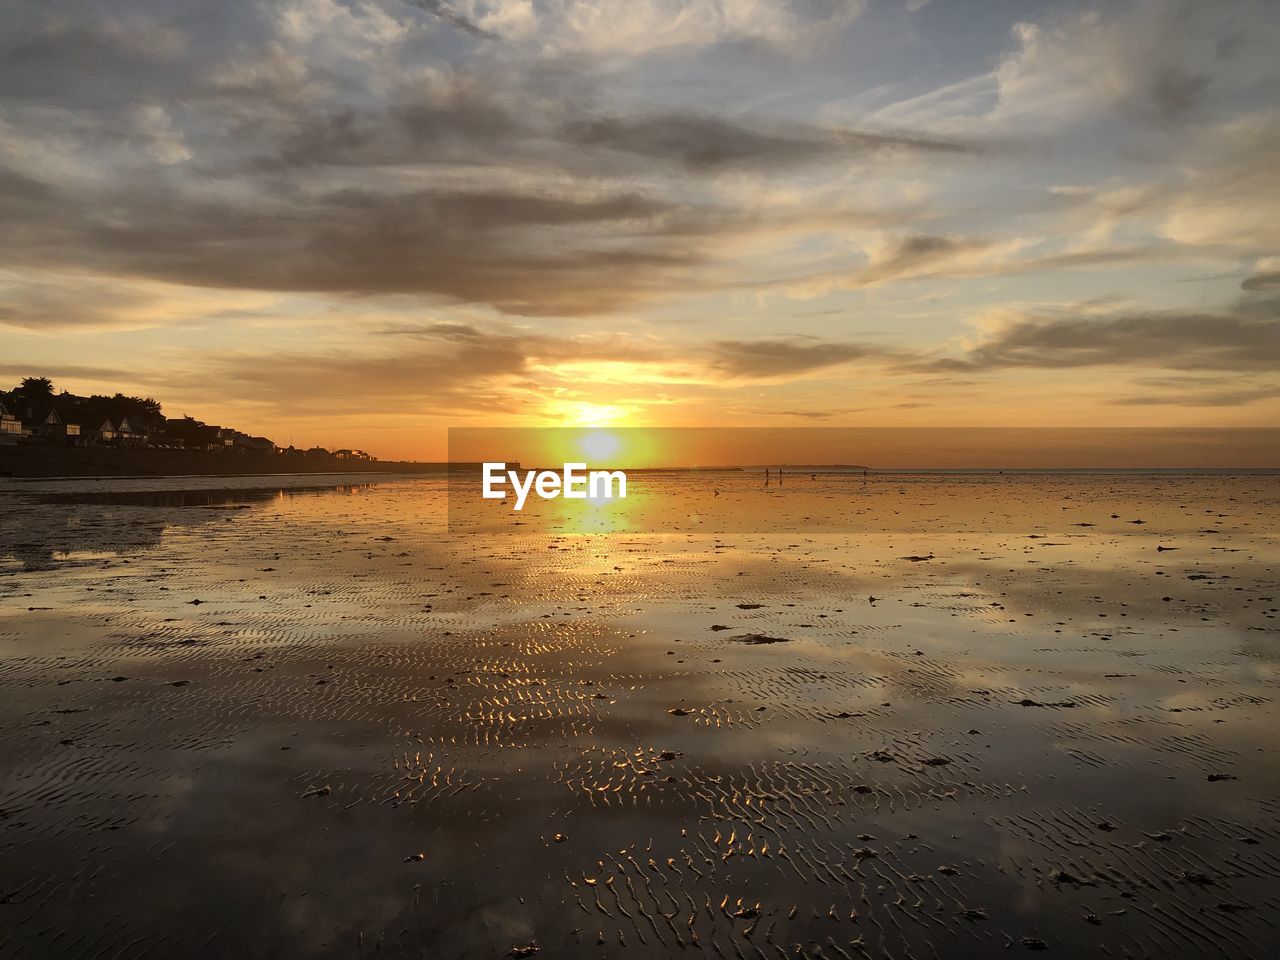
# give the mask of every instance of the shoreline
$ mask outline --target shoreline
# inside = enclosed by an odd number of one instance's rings
[[[293,457],[267,453],[238,453],[153,449],[120,450],[107,448],[65,448],[32,446],[0,448],[0,479],[15,480],[98,479],[144,479],[154,477],[211,477],[224,476],[352,474],[444,474],[450,469],[447,463],[421,462],[342,460],[331,457]]]
[[[16,447],[0,447],[0,481],[146,479],[150,478],[339,475],[418,475],[441,476],[456,472],[479,472],[480,463],[340,460],[333,457],[295,457],[263,453],[233,453],[156,449]],[[1037,468],[1021,467],[878,468],[846,467],[799,467],[783,465],[797,477],[805,474],[891,477],[895,476],[1036,475],[1109,475],[1169,477],[1181,475],[1218,476],[1280,476],[1280,468],[1228,466],[1218,467],[1184,467],[1100,466]],[[752,473],[764,467],[730,465],[710,467],[629,468],[627,472],[638,474],[683,474]]]

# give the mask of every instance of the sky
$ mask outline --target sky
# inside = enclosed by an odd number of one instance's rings
[[[120,391],[159,398],[169,416],[189,415],[294,444],[364,448],[383,458],[441,458],[448,426],[477,426],[1280,427],[1280,3],[1244,0],[1078,3],[983,0],[122,0],[7,0],[0,16],[0,385],[39,374],[76,393]]]

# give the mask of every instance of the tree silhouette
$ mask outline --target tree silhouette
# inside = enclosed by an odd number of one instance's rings
[[[50,379],[45,377],[27,377],[22,380],[20,386],[13,392],[29,402],[35,403],[52,399],[54,386]]]

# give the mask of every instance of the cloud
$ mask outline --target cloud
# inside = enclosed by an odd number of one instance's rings
[[[65,378],[112,385],[118,389],[121,384],[137,382],[137,371],[120,367],[111,367],[58,363],[0,363],[0,375],[16,380],[27,377],[48,377],[54,380],[55,390],[61,387],[60,379]]]
[[[1148,194],[1146,212],[1162,219],[1160,233],[1178,242],[1191,245],[1220,245],[1238,250],[1272,252],[1280,248],[1280,170],[1273,159],[1280,151],[1280,118],[1273,113],[1249,115],[1213,126],[1208,137],[1179,174]]]
[[[1135,386],[1154,387],[1156,391],[1143,394],[1119,396],[1111,402],[1123,406],[1239,407],[1280,397],[1280,382],[1244,381],[1239,377],[1227,380],[1192,377],[1172,377],[1168,378],[1151,378],[1135,382]]]
[[[549,62],[528,48],[494,53],[477,36],[510,29],[515,5],[481,3],[343,3],[321,0],[227,6],[215,21],[190,15],[195,0],[176,0],[172,17],[149,0],[128,0],[117,16],[90,11],[72,27],[53,15],[0,13],[0,33],[12,26],[10,48],[24,64],[24,82],[0,87],[0,257],[17,269],[84,272],[220,289],[364,296],[412,295],[435,301],[483,304],[521,316],[597,316],[707,289],[718,258],[749,235],[759,243],[842,215],[830,207],[721,205],[717,177],[746,170],[786,177],[823,164],[877,163],[902,153],[959,158],[979,149],[962,141],[749,118],[730,120],[688,110],[608,109],[592,64]],[[744,0],[675,10],[681,34],[720,38],[783,34],[840,19],[859,3],[757,4]],[[673,13],[662,2],[629,4],[602,21],[596,9],[565,2],[537,7],[540,28],[592,35]],[[73,84],[78,47],[112,51],[96,63],[92,91]],[[105,317],[100,305],[87,304],[70,315]],[[47,310],[42,324],[72,323]]]
[[[338,396],[346,413],[464,414],[478,412],[509,417],[537,415],[550,403],[573,403],[584,399],[644,405],[656,401],[656,386],[678,384],[692,387],[727,388],[747,382],[776,383],[813,378],[836,366],[856,361],[881,362],[893,355],[879,348],[840,342],[811,341],[800,338],[694,342],[681,345],[637,335],[616,333],[557,335],[500,325],[494,327],[452,322],[392,322],[372,327],[373,336],[362,348],[341,350],[325,347],[266,355],[241,351],[218,351],[194,355],[152,375],[180,394],[193,382],[217,382],[236,399],[292,415],[318,414]]]
[[[918,233],[901,236],[884,235],[867,243],[868,261],[864,266],[847,269],[831,270],[769,282],[768,286],[781,286],[798,294],[807,295],[843,289],[866,289],[893,282],[948,277],[981,277],[1082,265],[1104,264],[1119,258],[1118,252],[1103,250],[1033,256],[1020,256],[1033,242],[1019,238],[1003,239]],[[1129,251],[1122,259],[1130,259],[1138,255]]]
[[[235,290],[196,290],[152,281],[108,277],[80,272],[0,269],[0,327],[24,333],[64,337],[79,336],[105,330],[135,330],[180,324],[193,325],[240,310],[263,309],[272,297]]]
[[[481,27],[477,23],[463,15],[441,0],[403,0],[410,5],[417,7],[474,36],[489,39],[496,39],[498,35]]]
[[[1280,290],[1280,271],[1263,271],[1253,274],[1242,281],[1242,289],[1249,291],[1263,291]]]
[[[868,267],[858,276],[858,282],[864,286],[899,278],[926,276],[939,271],[945,273],[972,268],[973,263],[994,248],[993,242],[982,238],[955,238],[934,235],[914,234],[900,239],[878,252]]]
[[[1210,82],[1212,63],[1196,55],[1203,48],[1190,43],[1190,32],[1167,30],[1165,17],[1182,16],[1197,17],[1193,5],[1184,3],[1175,11],[1170,4],[1138,3],[1118,17],[1105,17],[1096,8],[1054,17],[1043,23],[1021,22],[1013,28],[1016,49],[1004,57],[994,72],[998,87],[998,99],[992,115],[995,121],[1069,122],[1098,109],[1126,108],[1172,121],[1184,116],[1194,107]]]
[[[491,304],[511,314],[586,315],[608,311],[657,295],[670,284],[688,285],[687,271],[703,257],[693,242],[663,228],[664,217],[680,218],[678,210],[635,194],[576,196],[432,190],[401,194],[352,188],[314,194],[299,190],[223,204],[161,189],[110,198],[132,211],[127,219],[102,217],[95,202],[76,197],[52,197],[0,235],[0,250],[11,265],[71,267],[146,277],[195,286],[266,291],[303,291],[345,294],[418,294]]]
[[[193,369],[182,372],[182,381],[210,378],[230,385],[231,395],[284,412],[318,412],[337,395],[348,412],[386,411],[389,403],[411,415],[485,412],[513,417],[539,414],[550,399],[576,397],[583,388],[602,383],[662,383],[666,370],[687,361],[666,345],[622,334],[553,335],[499,324],[491,327],[457,322],[389,322],[371,327],[372,337],[359,349],[296,351],[271,357],[239,351],[224,351],[189,359]],[[619,365],[631,371],[634,379],[612,379],[607,365]]]
[[[337,397],[346,413],[419,414],[437,410],[453,413],[479,411],[515,414],[522,403],[514,380],[524,371],[526,359],[518,344],[502,337],[490,338],[479,336],[443,337],[437,343],[391,352],[298,352],[269,356],[256,352],[222,352],[195,360],[193,368],[199,378],[210,378],[238,400],[268,406],[282,413],[306,415],[332,408]],[[173,384],[179,390],[191,379],[185,374]]]
[[[770,380],[792,378],[860,360],[882,360],[891,354],[882,348],[852,343],[831,342],[812,338],[793,337],[749,341],[721,340],[710,345],[711,356],[710,369],[718,375],[732,379]]]
[[[1067,227],[1083,226],[1095,238],[1142,229],[1168,248],[1250,257],[1280,248],[1280,173],[1271,159],[1280,149],[1280,118],[1273,113],[1250,113],[1200,128],[1178,152],[1179,162],[1154,173],[1148,165],[1143,171],[1146,179],[1086,186],[1054,186],[1050,191],[1074,218]]]
[[[634,176],[584,178],[577,173],[584,145],[604,143],[601,130],[577,129],[575,146],[546,140],[545,169],[528,176],[517,169],[455,166],[466,156],[500,155],[532,131],[504,106],[454,87],[370,118],[351,111],[299,117],[284,127],[276,147],[210,178],[190,138],[168,129],[168,117],[148,113],[173,139],[153,142],[147,150],[172,170],[163,176],[122,173],[108,182],[41,182],[35,158],[20,161],[21,171],[0,169],[0,210],[8,214],[0,250],[9,262],[33,268],[93,270],[206,287],[360,295],[411,294],[486,305],[518,315],[597,315],[704,287],[696,273],[735,239],[869,219],[869,215],[798,207],[722,209],[689,183],[682,188],[688,196],[633,186]],[[743,164],[790,168],[842,150],[951,150],[952,145],[798,128],[788,138],[686,116],[670,122],[649,118],[645,129],[679,132],[676,140],[609,141],[613,152],[645,151],[697,167]],[[430,179],[407,161],[420,142],[422,157],[452,171]],[[255,124],[260,139],[273,140],[274,119]]]
[[[1052,274],[1071,269],[1092,270],[1147,264],[1174,263],[1183,260],[1224,260],[1222,251],[1162,240],[1128,244],[1087,244],[1065,247],[1055,238],[997,238],[927,234],[912,234],[896,237],[885,237],[869,243],[870,258],[866,266],[767,281],[761,286],[779,286],[801,295],[840,290],[858,290],[899,282],[953,278],[1008,277],[1037,273]]]
[[[853,22],[864,11],[864,0],[542,0],[534,5],[525,0],[471,0],[465,5],[474,21],[508,39],[536,44],[554,55],[588,55],[596,57],[632,57],[725,44],[752,44],[783,51],[806,49],[829,39]]]
[[[189,49],[189,37],[158,11],[146,11],[141,4],[124,4],[112,11],[79,10],[75,16],[61,15],[43,4],[8,4],[0,18],[0,88],[5,99],[56,104],[68,98],[91,103],[107,104],[117,83],[133,71],[133,80],[159,90],[159,80],[182,77],[183,59]]]
[[[808,410],[800,409],[762,410],[758,409],[750,412],[757,416],[783,416],[806,420],[825,420],[840,416],[849,412],[847,409],[835,410]]]
[[[1269,371],[1280,369],[1280,300],[1247,298],[1219,311],[1177,311],[1123,312],[1107,316],[1020,316],[1003,323],[960,358],[941,359],[922,364],[923,369],[962,371],[987,371],[1017,368],[1073,368],[1103,366],[1130,366],[1185,370]]]
[[[1073,139],[1081,128],[1131,141],[1148,128],[1168,134],[1193,125],[1245,91],[1263,90],[1276,79],[1273,52],[1278,26],[1255,0],[1226,0],[1210,5],[1190,0],[1135,0],[1098,6],[1049,8],[1040,19],[1016,22],[1009,31],[1009,46],[991,69],[882,106],[873,116],[876,120],[949,132],[957,130],[1005,131],[1014,135]]]
[[[698,171],[730,167],[782,167],[821,162],[846,162],[859,156],[908,152],[947,154],[976,154],[982,151],[978,145],[957,140],[800,125],[750,125],[707,116],[673,114],[631,118],[598,118],[571,122],[565,130],[570,140],[586,146],[601,147],[679,164]]]
[[[119,325],[125,316],[145,303],[147,299],[136,291],[125,289],[117,284],[92,279],[72,285],[33,281],[27,277],[0,277],[0,326],[35,332],[50,332],[65,328],[78,329]]]

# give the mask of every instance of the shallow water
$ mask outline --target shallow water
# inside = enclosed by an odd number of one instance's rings
[[[756,478],[649,477],[631,503],[593,520],[600,537],[553,509],[497,534],[446,528],[445,481],[122,481],[16,485],[0,492],[0,957],[334,956],[499,957],[534,946],[548,957],[963,957],[1044,947],[1063,955],[1267,956],[1280,914],[1280,778],[1275,697],[1280,650],[1280,482],[1274,477],[1084,475],[797,477],[765,491]]]

